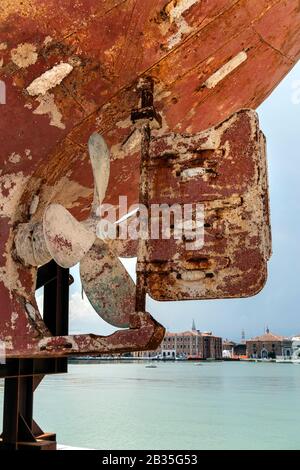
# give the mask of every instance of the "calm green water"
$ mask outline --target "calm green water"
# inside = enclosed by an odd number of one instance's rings
[[[300,366],[289,364],[219,363],[204,363],[200,366],[190,363],[159,363],[156,369],[145,368],[145,363],[109,363],[97,365],[72,365],[68,375],[47,378],[40,386],[36,394],[35,405],[35,418],[45,431],[56,431],[59,442],[67,445],[100,449],[277,449],[300,449],[300,407],[299,403],[300,381]],[[2,406],[3,386],[1,382],[0,389],[0,400]]]

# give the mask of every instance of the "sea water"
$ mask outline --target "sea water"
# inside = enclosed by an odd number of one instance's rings
[[[45,432],[56,432],[59,443],[72,446],[100,449],[200,450],[205,449],[300,449],[299,423],[300,419],[300,365],[288,364],[234,362],[203,362],[198,364],[191,362],[158,362],[156,368],[148,368],[145,362],[108,362],[99,364],[69,365],[69,374],[46,377],[35,392],[34,415],[35,419]],[[3,380],[0,384],[0,403],[2,411]]]

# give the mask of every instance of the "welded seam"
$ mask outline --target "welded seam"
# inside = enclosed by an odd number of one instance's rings
[[[124,40],[124,49],[120,50],[116,59],[115,63],[116,67],[119,62],[121,55],[122,53],[122,56],[125,49],[128,45],[128,39],[129,33],[133,19],[134,15],[135,8],[136,10],[137,1],[135,1],[132,9],[130,15],[129,21],[127,26],[125,35]],[[118,74],[118,71],[117,72]]]
[[[195,33],[190,35],[176,47],[169,52],[160,59],[154,64],[153,64],[147,69],[146,69],[138,75],[136,77],[134,80],[119,88],[117,92],[112,95],[107,101],[101,104],[96,110],[92,112],[88,115],[79,123],[73,127],[72,131],[73,131],[80,127],[94,115],[97,115],[101,109],[109,103],[122,92],[134,85],[139,78],[148,73],[156,67],[162,62],[166,60],[170,55],[175,53],[179,49],[185,45],[187,41],[192,41],[193,38],[198,35],[199,32],[204,30],[220,17],[235,7],[242,0],[236,0],[236,2],[228,8],[224,10],[219,14],[213,18],[207,24],[203,30],[199,29],[201,25],[206,18],[202,20]],[[191,69],[186,73],[188,73],[193,69]],[[201,61],[198,65],[202,63]]]
[[[289,56],[279,49],[274,46],[265,39],[260,32],[258,32],[253,24],[251,26],[254,32],[259,36],[260,40],[273,50],[278,53],[286,59],[292,63],[296,62],[295,61],[292,57]]]

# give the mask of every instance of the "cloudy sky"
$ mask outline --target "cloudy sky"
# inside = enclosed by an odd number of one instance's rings
[[[272,219],[273,245],[273,256],[269,266],[269,278],[266,287],[258,296],[249,299],[235,300],[198,301],[161,303],[148,299],[147,310],[171,331],[179,331],[189,329],[194,318],[198,329],[205,331],[209,330],[225,338],[240,339],[242,328],[248,337],[263,333],[266,324],[275,333],[287,335],[300,333],[299,297],[300,265],[300,159],[300,62],[259,109],[261,127],[267,137]],[[71,315],[71,332],[93,332],[99,334],[108,334],[114,330],[101,320],[93,310],[86,298],[82,299],[78,267],[71,270],[75,278],[71,291],[70,311]],[[135,260],[126,260],[126,267],[134,277]]]

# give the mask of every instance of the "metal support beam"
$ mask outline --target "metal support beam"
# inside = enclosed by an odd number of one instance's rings
[[[151,137],[151,131],[150,122],[155,120],[160,127],[162,123],[161,116],[157,113],[154,104],[154,82],[152,77],[146,77],[141,79],[138,85],[141,97],[141,108],[132,111],[131,115],[131,119],[134,124],[139,121],[142,123],[141,134],[141,152],[140,175],[140,185],[139,203],[148,209],[149,203],[148,178],[149,154],[149,149]],[[138,248],[137,278],[136,287],[136,312],[146,311],[146,279],[143,268],[143,263],[149,234],[144,232],[143,222],[140,215],[140,236]]]
[[[8,359],[5,365],[0,366],[0,377],[5,379],[3,425],[3,430],[0,442],[0,450],[56,450],[56,434],[45,434],[33,419],[33,406],[34,392],[46,374],[67,373],[67,358],[61,359]],[[68,311],[70,278],[69,270],[60,268],[52,261],[38,270],[37,288],[44,286],[44,305],[43,312],[44,322],[54,336],[68,334]]]

